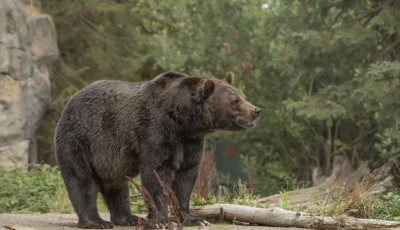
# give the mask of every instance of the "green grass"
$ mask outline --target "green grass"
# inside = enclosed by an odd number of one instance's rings
[[[248,187],[246,182],[244,182],[239,179],[237,183],[232,186],[232,191],[228,191],[224,190],[224,191],[218,198],[214,194],[210,194],[205,198],[203,197],[199,199],[197,195],[192,194],[192,205],[196,206],[200,206],[216,204],[221,203],[228,203],[248,206],[255,207],[265,208],[267,205],[256,202],[260,199],[260,196],[252,193]]]

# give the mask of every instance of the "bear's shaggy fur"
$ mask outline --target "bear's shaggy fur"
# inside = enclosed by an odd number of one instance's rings
[[[168,218],[158,197],[163,193],[152,169],[155,169],[162,181],[174,191],[187,224],[194,225],[202,225],[206,223],[203,219],[189,217],[189,203],[190,195],[198,174],[199,165],[202,155],[205,135],[216,130],[244,130],[253,127],[255,121],[259,115],[260,109],[247,102],[245,96],[231,85],[233,81],[233,74],[229,73],[224,80],[208,77],[189,76],[181,73],[169,72],[160,75],[149,81],[136,83],[119,81],[98,81],[76,93],[66,106],[56,128],[55,141],[57,161],[71,201],[79,217],[78,226],[84,228],[110,228],[114,225],[137,225],[138,217],[131,214],[127,181],[126,176],[134,177],[140,174],[142,183],[155,202],[162,219]],[[99,191],[102,195],[111,214],[111,223],[103,220],[99,216],[95,201]],[[149,218],[155,218],[155,210],[150,209]]]

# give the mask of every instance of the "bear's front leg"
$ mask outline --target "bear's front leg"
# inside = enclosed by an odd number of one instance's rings
[[[176,172],[174,181],[172,185],[172,188],[176,196],[179,203],[182,214],[186,225],[207,226],[211,224],[203,218],[195,217],[190,217],[189,205],[191,193],[198,176],[200,164],[202,158],[204,142],[204,138],[196,138],[194,139],[188,139],[184,140],[183,145],[183,151],[184,159],[180,169]]]
[[[180,209],[182,213],[184,221],[185,221],[185,225],[200,226],[207,226],[211,224],[204,219],[199,217],[191,217],[190,214],[189,208],[190,196],[194,185],[197,179],[199,167],[199,164],[197,166],[185,169],[177,172],[175,177],[175,181],[173,183],[173,190],[175,193],[180,206]]]
[[[155,170],[163,185],[170,188],[174,177],[175,172],[167,167],[154,168],[152,167],[143,167],[141,170],[141,178],[143,187],[146,189],[151,198],[153,203],[156,207],[150,203],[148,203],[152,201],[146,201],[148,208],[149,213],[148,218],[153,220],[157,223],[165,223],[169,222],[168,213],[168,204],[165,199],[167,199],[163,195],[163,190],[161,185],[154,172]]]

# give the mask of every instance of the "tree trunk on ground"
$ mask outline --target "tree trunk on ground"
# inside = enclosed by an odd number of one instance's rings
[[[395,161],[390,161],[371,172],[368,166],[368,162],[366,161],[361,162],[359,166],[356,170],[353,170],[349,161],[346,157],[340,156],[335,156],[333,164],[333,169],[331,175],[318,185],[311,187],[287,192],[288,202],[291,205],[298,205],[303,206],[315,204],[315,200],[323,200],[327,198],[336,197],[343,191],[343,185],[345,185],[347,190],[352,190],[356,184],[362,182],[368,187],[368,194],[375,194],[384,192],[393,187],[393,177],[390,173]],[[280,194],[275,195],[259,199],[259,203],[268,203],[270,207],[278,207],[282,195]]]
[[[194,216],[201,217],[207,219],[228,220],[269,226],[284,227],[294,227],[318,229],[361,229],[394,228],[400,227],[400,222],[394,221],[387,221],[371,219],[361,219],[345,216],[334,217],[318,216],[306,213],[290,211],[279,208],[268,208],[268,209],[237,205],[229,204],[217,204],[213,205],[201,206],[191,208],[191,214]]]

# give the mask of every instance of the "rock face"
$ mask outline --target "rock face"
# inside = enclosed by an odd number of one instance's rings
[[[58,57],[58,50],[56,40],[56,33],[52,19],[48,16],[42,14],[30,7],[26,6],[17,0],[1,0],[0,3],[0,165],[7,168],[28,163],[28,159],[29,155],[34,156],[29,161],[35,161],[36,142],[34,136],[48,104],[50,100],[50,83],[49,79],[51,71],[52,64]]]

